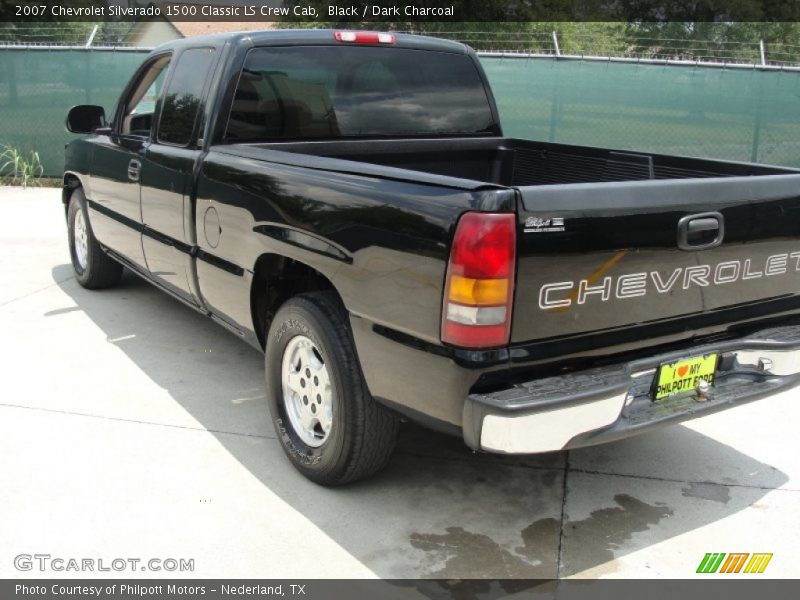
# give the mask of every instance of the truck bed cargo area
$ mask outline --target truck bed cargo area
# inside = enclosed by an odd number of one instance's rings
[[[524,186],[634,181],[653,179],[681,179],[783,174],[791,171],[776,167],[613,150],[507,138],[450,138],[444,139],[333,140],[329,141],[267,143],[253,145],[260,148],[360,162],[473,180],[504,186]]]

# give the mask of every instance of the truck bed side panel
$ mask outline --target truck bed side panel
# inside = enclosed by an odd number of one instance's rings
[[[513,194],[509,191],[464,191],[445,186],[429,185],[273,163],[231,154],[229,149],[224,152],[211,151],[202,165],[197,191],[198,272],[201,295],[214,312],[242,328],[252,329],[252,320],[243,298],[249,299],[251,274],[259,255],[272,253],[287,256],[316,269],[334,284],[351,313],[435,344],[439,339],[442,291],[451,231],[459,215],[467,209],[493,204],[513,210]],[[210,237],[218,220],[219,240]]]

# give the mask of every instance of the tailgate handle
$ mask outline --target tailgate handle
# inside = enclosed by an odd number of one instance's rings
[[[677,236],[678,247],[682,250],[693,251],[709,249],[719,246],[722,242],[724,235],[724,219],[722,214],[717,212],[710,212],[685,216],[679,220]]]

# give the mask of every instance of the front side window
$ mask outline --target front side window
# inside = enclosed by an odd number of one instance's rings
[[[170,57],[164,56],[153,61],[142,74],[133,90],[125,101],[120,129],[120,134],[146,138],[150,137],[157,99],[162,89]]]
[[[158,131],[158,141],[163,143],[184,146],[190,142],[202,99],[202,94],[206,81],[209,76],[214,58],[214,50],[209,48],[188,49],[180,55],[164,96]]]
[[[250,50],[241,74],[230,113],[226,137],[230,141],[261,141],[287,139],[315,139],[349,137],[468,135],[496,134],[497,129],[483,82],[470,56],[450,53],[394,48],[338,46],[258,48]]]

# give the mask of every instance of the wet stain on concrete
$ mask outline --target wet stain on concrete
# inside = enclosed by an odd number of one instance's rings
[[[556,556],[557,541],[560,535],[559,520],[552,518],[544,518],[533,522],[519,533],[523,543],[512,550],[502,546],[488,535],[469,531],[461,527],[447,527],[444,533],[413,533],[410,537],[411,546],[427,553],[427,563],[435,566],[423,576],[448,579],[461,578],[522,578],[535,579],[555,577],[557,573]],[[664,518],[672,515],[673,511],[662,504],[650,505],[628,495],[620,494],[613,497],[618,506],[595,510],[586,520],[564,522],[565,535],[569,535],[580,548],[564,566],[572,574],[613,560],[615,551],[635,533],[644,531]]]
[[[673,510],[662,503],[651,505],[626,494],[618,494],[613,497],[618,506],[594,510],[588,518],[578,521],[566,521],[564,535],[570,537],[569,544],[565,546],[563,554],[567,559],[563,560],[561,576],[571,575],[614,560],[616,551],[636,533],[645,531],[665,518],[673,515]]]
[[[559,474],[556,470],[549,471],[544,471],[541,477],[542,485],[549,488],[553,487],[556,483],[557,478]]]
[[[558,584],[555,580],[504,579],[410,579],[408,580],[387,580],[388,584],[408,588],[416,588],[423,596],[432,600],[498,600],[507,598],[512,595],[523,594],[527,598],[536,593],[536,597],[550,598],[555,596]]]
[[[428,555],[428,562],[443,566],[426,574],[426,576],[449,579],[456,578],[475,578],[479,579],[492,578],[528,578],[541,579],[553,577],[555,566],[552,554],[553,545],[552,526],[540,526],[537,521],[523,531],[528,533],[527,539],[523,537],[524,558],[502,547],[487,535],[468,531],[461,527],[447,527],[444,534],[427,534],[415,533],[410,536],[410,542],[413,547],[425,551]],[[550,537],[537,547],[528,545],[539,541],[539,535],[546,533],[550,529]],[[554,522],[557,534],[557,521],[553,519],[543,519]]]
[[[682,488],[682,495],[685,497],[693,497],[727,504],[730,500],[730,491],[728,487],[722,485],[707,483],[691,483],[686,487]]]

